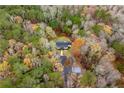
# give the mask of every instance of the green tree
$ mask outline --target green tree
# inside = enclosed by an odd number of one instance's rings
[[[69,35],[73,33],[72,32],[71,29],[67,26],[65,25],[63,28],[63,32]]]
[[[16,86],[14,86],[11,78],[5,78],[7,79],[0,80],[0,88],[14,88]]]
[[[100,25],[96,24],[92,27],[92,30],[98,37],[100,30],[102,30],[102,27]]]
[[[78,33],[78,35],[82,36],[81,37],[85,36],[85,31],[83,30],[79,30]]]
[[[25,18],[29,20],[40,22],[44,20],[44,15],[41,9],[40,8],[38,9],[29,9],[31,10],[27,9],[25,13]]]
[[[17,24],[13,24],[11,27],[11,29],[9,29],[5,31],[4,30],[3,36],[4,34],[5,39],[10,39],[21,40],[22,34],[24,32],[22,27],[20,26],[22,25]]]
[[[68,20],[69,18],[70,20],[71,15],[69,11],[65,9],[64,8],[62,15],[62,19],[64,22]]]
[[[33,47],[37,47],[38,48],[39,47],[39,43],[40,35],[36,34],[38,33],[31,34],[27,32],[24,32],[22,36],[24,37],[22,41],[28,44],[28,43],[32,43]]]
[[[55,19],[51,19],[53,20],[50,20],[49,25],[50,26],[54,29],[58,27],[59,26],[59,22]]]
[[[3,31],[10,28],[11,27],[10,16],[4,9],[0,9],[0,31]]]
[[[12,65],[16,63],[19,63],[23,61],[17,56],[19,55],[14,55],[9,57],[8,62]]]
[[[81,86],[82,85],[85,87],[93,87],[95,85],[96,81],[96,77],[94,73],[90,71],[86,71],[82,77],[80,81],[81,82]]]
[[[78,15],[74,15],[70,17],[72,18],[71,19],[73,24],[77,24],[80,25],[81,23],[81,17]]]
[[[106,22],[106,23],[111,21],[111,14],[107,11],[103,9],[97,9],[95,13],[95,17],[100,20],[104,22]]]
[[[19,16],[24,17],[25,9],[24,10],[23,6],[19,6],[15,5],[17,6],[5,6],[4,8],[10,15],[15,16]]]
[[[124,73],[124,64],[122,64],[122,63],[117,61],[116,64],[116,68],[122,73]]]
[[[60,72],[53,72],[53,73],[49,73],[50,81],[48,82],[49,84],[48,85],[51,83],[53,83],[54,84],[54,87],[63,87],[64,84],[64,81]],[[51,81],[51,82],[50,81]],[[52,87],[52,86],[51,87]]]
[[[8,47],[8,41],[4,39],[0,39],[0,54],[2,54]]]
[[[122,43],[118,41],[113,41],[112,44],[112,48],[113,48],[117,51],[115,52],[121,55],[124,56],[124,43]]]

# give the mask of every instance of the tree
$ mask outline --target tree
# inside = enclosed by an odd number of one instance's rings
[[[7,78],[3,80],[0,80],[0,88],[14,88],[15,86],[14,87],[11,79],[12,78]]]
[[[118,41],[113,41],[112,44],[112,48],[114,48],[117,54],[121,55],[123,58],[124,54],[124,43],[122,43]]]
[[[98,36],[100,31],[102,30],[102,26],[101,26],[97,24],[95,24],[92,28],[93,32]]]
[[[3,9],[9,13],[9,14],[13,16],[18,16],[16,15],[21,16],[23,16],[24,12],[23,6],[19,6],[15,5],[16,6],[2,6],[2,10]]]
[[[18,55],[12,55],[14,56],[10,56],[8,60],[9,64],[13,65],[14,64],[20,62],[18,63],[22,62],[22,59],[19,58]]]
[[[0,30],[3,31],[10,28],[11,24],[10,19],[9,21],[10,16],[4,9],[0,9]]]
[[[52,72],[54,73],[49,73],[49,75],[50,81],[49,82],[51,81],[54,85],[54,87],[63,87],[64,83],[64,81],[60,72]]]
[[[69,27],[66,25],[65,24],[62,31],[68,35],[72,34],[72,32],[70,28],[71,27]]]
[[[8,41],[4,39],[0,39],[0,56],[8,47]]]
[[[4,62],[0,64],[0,72],[3,72],[9,70],[10,66],[8,62],[6,61],[4,61]]]
[[[107,11],[103,9],[97,9],[95,13],[95,17],[99,20],[104,22],[107,23],[111,21],[111,14]]]
[[[93,72],[87,71],[86,71],[83,76],[82,76],[80,81],[82,86],[85,87],[95,87],[96,79],[97,81],[95,74]]]
[[[25,14],[25,18],[32,21],[33,23],[33,21],[40,22],[44,20],[44,16],[42,10],[40,8],[40,7],[36,9],[30,8],[32,9],[26,9]]]
[[[21,38],[21,34],[23,30],[22,29],[20,25],[15,25],[17,24],[13,25],[12,31],[12,35],[15,40],[20,40]]]
[[[24,55],[26,55],[30,53],[31,53],[31,51],[27,45],[26,44],[23,48],[23,51],[22,51]]]
[[[59,22],[55,19],[51,19],[53,20],[50,20],[49,25],[50,26],[54,29],[55,29],[59,26]]]
[[[116,61],[115,66],[119,71],[120,72],[124,74],[124,64],[122,62],[124,61],[120,60],[122,61]]]
[[[20,24],[13,24],[11,27],[11,29],[9,29],[5,31],[4,30],[3,36],[4,34],[5,39],[11,39],[20,40],[22,36],[23,31],[24,33],[23,29]]]
[[[63,10],[62,19],[64,22],[68,20],[69,18],[70,20],[71,15],[69,11],[65,9]]]
[[[35,47],[39,47],[39,41],[40,37],[37,33],[31,34],[27,32],[24,32],[23,35],[24,39],[23,37],[23,42],[25,42],[27,44],[32,43],[32,46]]]
[[[78,35],[82,36],[81,37],[85,36],[85,31],[83,30],[79,30],[78,33]]]
[[[71,17],[72,23],[75,24],[76,24],[80,25],[81,23],[81,19],[80,15],[74,15],[72,16]]]

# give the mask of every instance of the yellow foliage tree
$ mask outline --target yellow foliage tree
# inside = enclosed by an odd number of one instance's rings
[[[89,47],[91,47],[91,51],[95,53],[99,51],[101,51],[101,45],[100,47],[99,43],[94,43],[96,44],[93,44]]]
[[[33,31],[38,31],[36,30],[40,27],[39,24],[32,24],[32,27]]]
[[[104,31],[110,35],[112,34],[112,28],[110,26],[106,25],[104,25],[103,28]]]
[[[26,56],[23,61],[24,64],[30,68],[32,68],[32,64],[31,59],[27,56]]]
[[[21,16],[17,16],[15,17],[14,18],[15,22],[20,23],[22,23],[23,20]]]
[[[7,61],[3,61],[0,65],[0,72],[2,72],[7,71],[10,67],[9,63]]]
[[[61,63],[58,62],[53,65],[58,69],[56,70],[62,72],[63,71],[63,67]]]

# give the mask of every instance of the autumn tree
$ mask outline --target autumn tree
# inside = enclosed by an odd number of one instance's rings
[[[85,40],[80,38],[75,39],[72,43],[72,54],[75,56],[79,56],[80,54],[80,50],[81,46],[85,44]]]

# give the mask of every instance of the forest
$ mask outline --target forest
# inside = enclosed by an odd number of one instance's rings
[[[32,6],[21,5],[13,6],[2,6],[1,4],[0,9],[0,88],[89,88],[103,88],[124,87],[124,6],[62,6]],[[63,44],[70,44],[69,48],[64,47],[64,49],[56,49],[58,40],[64,42]]]

